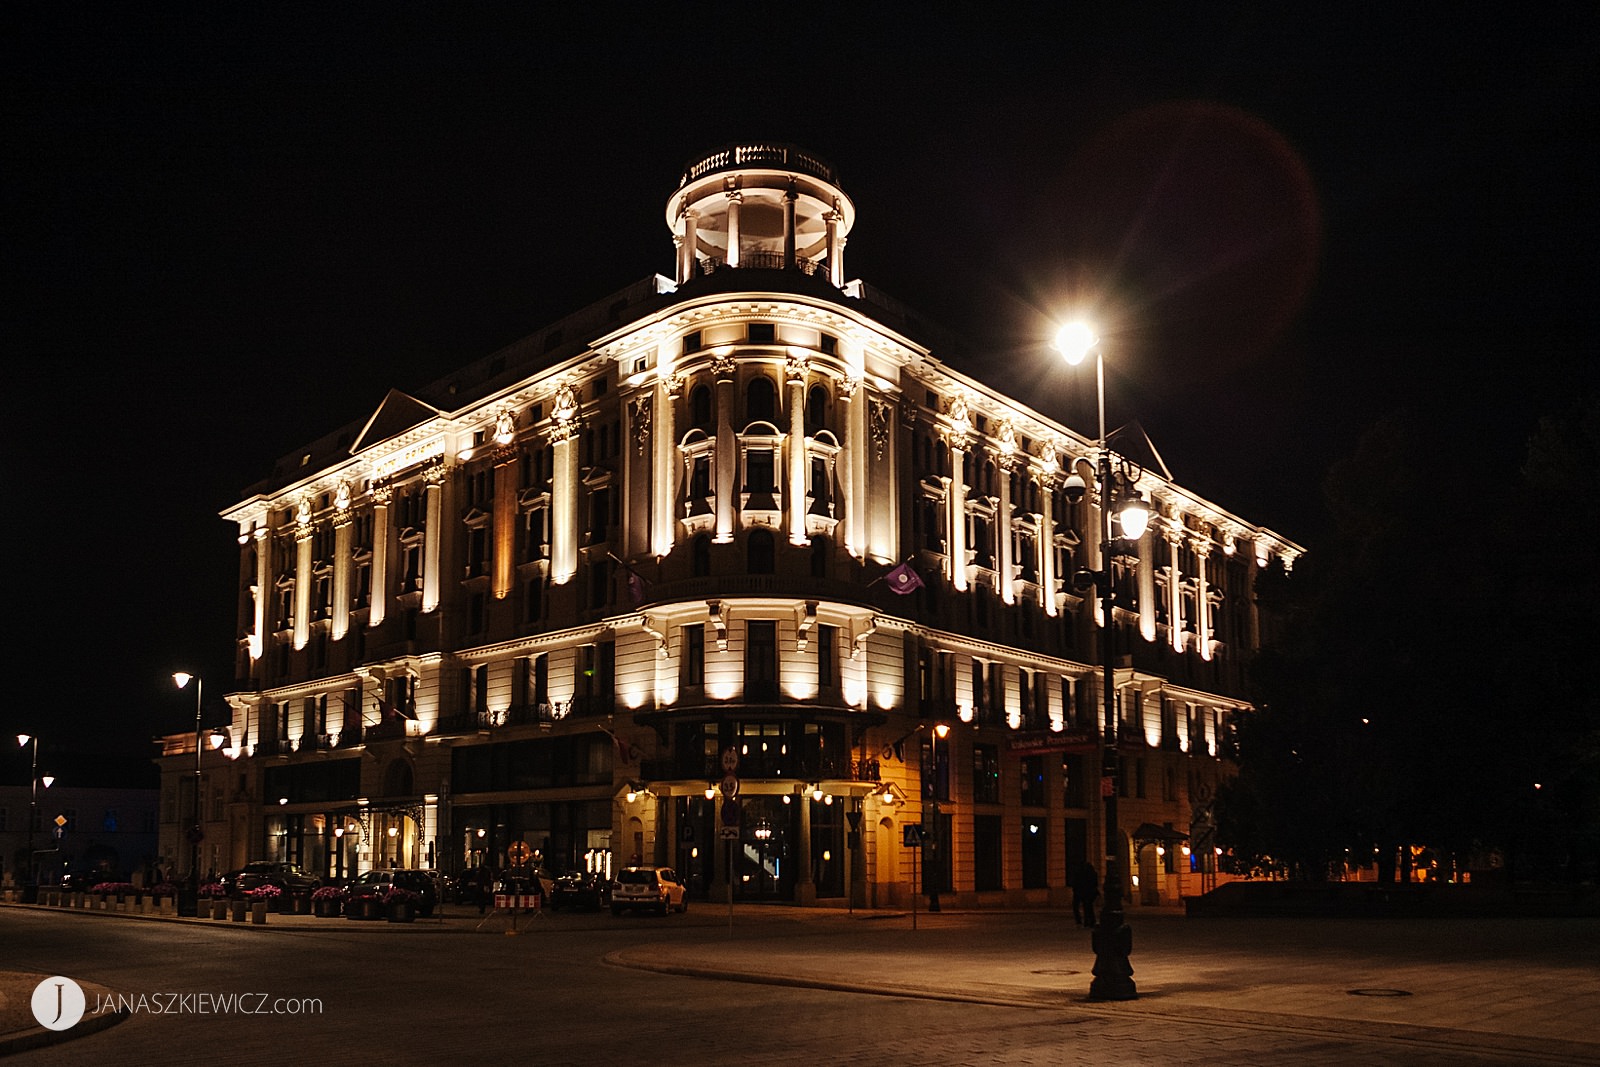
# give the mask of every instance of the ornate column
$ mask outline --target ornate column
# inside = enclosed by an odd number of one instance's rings
[[[1146,641],[1154,641],[1157,636],[1153,550],[1152,544],[1153,534],[1148,528],[1137,543],[1137,578],[1139,627],[1141,635]]]
[[[510,413],[506,411],[497,420],[495,440],[501,444],[493,456],[494,472],[494,494],[492,508],[492,527],[493,533],[491,590],[494,599],[503,600],[509,596],[515,586],[515,551],[518,504],[517,496],[519,455],[514,446],[515,432]]]
[[[308,644],[312,585],[312,553],[315,528],[312,518],[310,502],[304,499],[297,506],[296,515],[295,540],[296,544],[295,615],[293,635],[293,647],[297,650],[302,649]]]
[[[971,441],[971,427],[964,398],[958,395],[951,403],[952,426],[946,435],[951,452],[951,475],[947,491],[949,563],[952,586],[957,592],[967,589],[967,550],[965,524],[966,510],[965,460]]]
[[[264,525],[254,528],[252,535],[255,543],[256,559],[256,569],[253,614],[253,630],[249,645],[251,658],[257,660],[263,655],[269,597],[271,592],[271,550],[272,542],[269,528]]]
[[[552,414],[554,424],[550,434],[553,452],[550,573],[552,584],[564,584],[577,573],[578,506],[577,397],[571,382],[563,382],[557,387]]]
[[[843,266],[843,239],[839,236],[838,229],[842,218],[836,197],[834,207],[824,215],[826,226],[826,254],[830,283],[836,287],[842,287],[844,283]]]
[[[658,375],[652,394],[654,432],[652,440],[652,511],[651,552],[658,558],[663,558],[670,553],[675,542],[678,457],[675,427],[675,400],[683,393],[683,377],[664,371]]]
[[[716,381],[717,425],[716,450],[714,464],[716,480],[716,526],[713,540],[717,543],[728,543],[733,540],[735,520],[735,482],[738,463],[737,446],[732,425],[732,410],[734,395],[735,360],[730,356],[712,357],[711,366]]]
[[[806,531],[807,500],[809,485],[806,444],[804,431],[805,385],[807,364],[804,358],[791,355],[786,362],[786,385],[789,420],[788,449],[788,472],[785,499],[789,516],[789,540],[792,545],[804,545],[809,543]]]
[[[845,377],[838,382],[837,395],[844,410],[841,422],[844,428],[844,461],[841,465],[844,527],[844,544],[851,557],[862,559],[867,540],[862,514],[866,497],[865,467],[868,444],[865,425],[866,400],[864,392],[860,400],[856,399],[861,383],[857,377]]]
[[[783,264],[785,269],[794,269],[796,265],[796,214],[797,192],[792,180],[784,196]]]
[[[1211,620],[1208,565],[1212,544],[1209,538],[1197,537],[1191,542],[1196,560],[1196,584],[1197,590],[1196,603],[1197,617],[1195,621],[1202,659],[1208,661],[1212,660],[1211,635]]]
[[[421,609],[423,613],[430,613],[439,606],[441,591],[441,559],[443,535],[443,484],[448,469],[442,461],[433,464],[424,471],[425,493],[425,525],[423,547],[423,584]]]
[[[726,262],[729,267],[738,267],[740,263],[740,219],[742,203],[742,193],[738,187],[739,178],[730,176],[726,181],[725,196],[727,200],[727,247]]]
[[[1184,627],[1181,562],[1181,546],[1184,534],[1181,523],[1175,521],[1166,530],[1169,553],[1169,636],[1171,648],[1182,653],[1184,642]]]
[[[332,582],[331,637],[336,641],[342,639],[349,627],[351,556],[351,540],[353,528],[353,515],[350,509],[351,493],[348,483],[340,482],[335,493],[335,515],[334,519],[335,541]]]
[[[386,616],[386,597],[391,584],[388,571],[390,531],[389,508],[392,498],[392,486],[376,486],[372,491],[373,510],[372,557],[370,584],[370,605],[368,619],[368,627],[375,627],[382,623]]]
[[[1010,489],[1011,475],[1016,465],[1014,450],[1014,432],[1009,424],[1004,424],[999,428],[1000,446],[997,461],[999,476],[999,492],[994,525],[997,539],[996,554],[1000,579],[999,591],[1002,602],[1008,606],[1015,603],[1012,517],[1011,513],[1012,505]]]
[[[696,270],[698,238],[696,212],[686,211],[684,215],[685,221],[685,228],[682,247],[683,261],[680,271],[680,284],[693,278]]]
[[[1042,507],[1037,515],[1038,533],[1037,547],[1038,555],[1037,571],[1040,577],[1041,603],[1047,615],[1054,618],[1057,614],[1055,560],[1054,531],[1055,453],[1048,444],[1041,451],[1041,463],[1031,471],[1039,490]]]

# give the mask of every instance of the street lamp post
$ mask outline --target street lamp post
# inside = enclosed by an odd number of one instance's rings
[[[30,768],[30,805],[28,823],[26,834],[26,851],[28,867],[25,889],[37,885],[37,866],[33,850],[33,831],[37,816],[37,797],[39,780],[38,771],[38,738],[34,735],[20,733],[16,735],[19,747],[32,746]]]
[[[1124,503],[1114,490],[1115,478],[1106,432],[1103,354],[1094,331],[1082,322],[1063,326],[1054,345],[1070,365],[1078,365],[1091,350],[1095,354],[1098,425],[1097,470],[1100,499],[1100,559],[1098,569],[1088,576],[1101,598],[1103,749],[1102,791],[1105,817],[1104,904],[1099,923],[1092,932],[1092,944],[1096,957],[1090,989],[1091,1000],[1129,1000],[1138,998],[1130,959],[1132,934],[1124,915],[1118,812],[1119,777],[1118,730],[1115,705],[1114,615],[1115,597],[1111,560],[1113,505]],[[1137,497],[1126,501],[1121,518],[1124,538],[1135,541],[1142,535],[1149,511]],[[1067,479],[1067,493],[1081,500],[1085,487],[1076,472]]]
[[[202,836],[201,782],[202,778],[201,760],[203,747],[201,723],[203,692],[203,681],[199,676],[177,671],[171,676],[179,689],[185,689],[191,680],[195,683],[196,700],[195,709],[195,749],[193,821],[187,835],[190,843],[190,884],[197,889],[199,885],[199,868]]]
[[[937,758],[937,740],[948,736],[950,729],[948,724],[941,723],[933,726],[930,737],[930,754],[931,772],[929,778],[931,798],[932,826],[926,836],[931,857],[926,865],[925,877],[928,881],[929,913],[941,912],[939,890],[944,871],[942,861],[941,839],[942,835],[938,765]]]

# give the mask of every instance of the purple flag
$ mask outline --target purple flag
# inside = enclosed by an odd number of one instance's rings
[[[907,561],[899,565],[887,573],[884,578],[892,591],[900,595],[908,595],[923,587],[924,583],[918,574]]]
[[[630,596],[634,605],[638,606],[644,600],[646,590],[644,581],[637,573],[630,571],[627,582]]]

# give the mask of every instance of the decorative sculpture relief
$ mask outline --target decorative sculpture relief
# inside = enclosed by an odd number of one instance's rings
[[[629,414],[633,427],[636,453],[641,456],[647,454],[651,430],[653,407],[648,397],[635,397],[629,401]]]

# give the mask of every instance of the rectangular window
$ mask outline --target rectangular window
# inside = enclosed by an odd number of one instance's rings
[[[826,625],[818,625],[815,640],[817,652],[817,682],[819,689],[824,691],[835,689],[839,686],[838,668],[836,659],[837,637],[837,628]]]
[[[772,620],[749,620],[746,625],[745,676],[745,700],[775,700],[777,696],[777,657],[776,622]]]
[[[1063,805],[1068,808],[1087,808],[1090,793],[1086,758],[1081,755],[1063,755],[1062,760],[1063,792]]]
[[[703,624],[683,625],[681,633],[680,662],[680,685],[685,688],[698,688],[704,685],[705,649],[705,628]]]
[[[976,743],[973,747],[973,798],[976,803],[1000,803],[1000,764],[997,746]]]
[[[1028,807],[1043,807],[1047,804],[1045,782],[1045,759],[1040,756],[1026,756],[1020,760],[1021,778],[1021,803]]]

